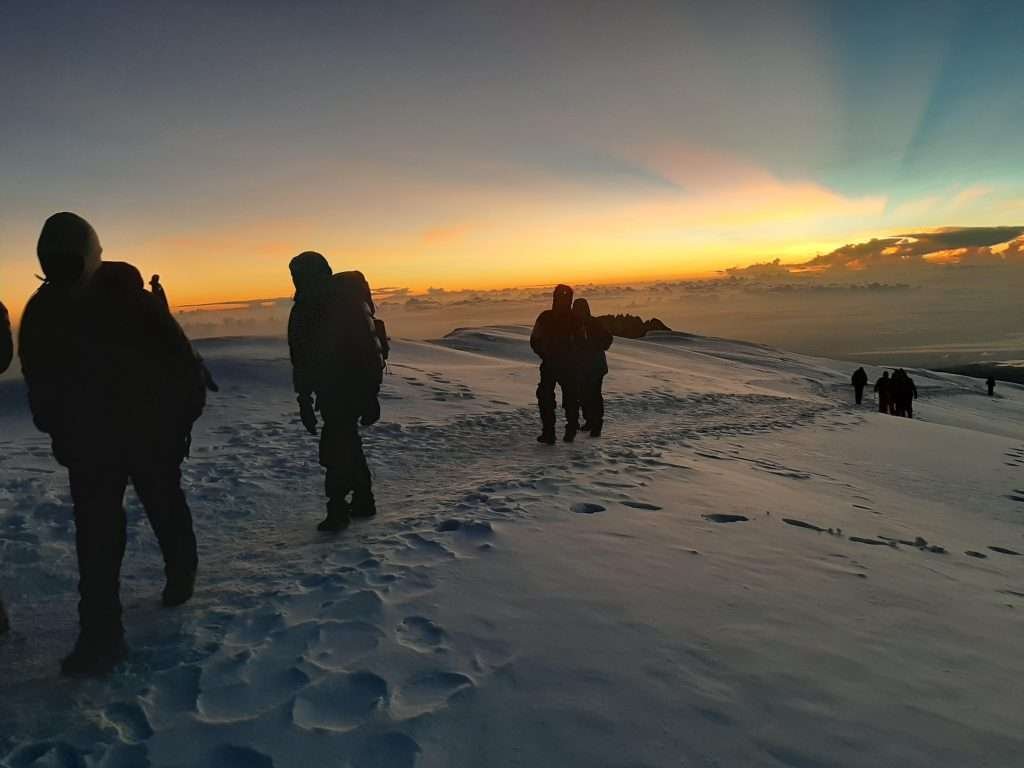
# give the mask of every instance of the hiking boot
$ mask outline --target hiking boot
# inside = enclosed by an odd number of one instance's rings
[[[350,516],[354,518],[369,518],[376,515],[376,511],[375,500],[371,492],[365,496],[359,495],[354,495],[350,507]]]
[[[122,636],[103,643],[87,640],[80,636],[71,653],[61,661],[61,675],[69,677],[91,677],[108,675],[128,654],[128,648]]]
[[[563,437],[563,442],[569,443],[573,442],[577,433],[578,429],[576,426],[566,426],[565,431]]]
[[[599,425],[595,425],[589,430],[591,437],[600,437],[602,432],[602,425],[598,424]]]
[[[328,502],[326,518],[318,524],[317,529],[322,532],[338,532],[343,530],[349,526],[350,522],[350,515],[349,506],[345,501],[339,502]]]
[[[197,572],[194,567],[168,576],[162,595],[162,602],[164,607],[177,607],[188,601],[193,595]]]
[[[553,445],[556,443],[556,437],[553,429],[550,430],[546,429],[537,437],[537,441],[544,444]]]

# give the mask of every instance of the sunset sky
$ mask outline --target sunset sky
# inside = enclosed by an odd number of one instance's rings
[[[0,296],[17,315],[36,283],[35,241],[44,218],[57,210],[75,210],[96,225],[108,259],[131,261],[147,272],[159,271],[178,304],[286,295],[290,288],[286,261],[302,249],[322,250],[337,269],[361,267],[375,286],[474,288],[584,281],[638,280],[702,274],[777,257],[793,262],[869,237],[947,226],[1024,223],[1024,3],[929,2],[488,3],[229,3],[21,3],[6,7],[0,33]]]

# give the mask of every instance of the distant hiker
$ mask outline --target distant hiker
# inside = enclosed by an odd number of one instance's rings
[[[170,307],[168,299],[163,287],[160,282],[160,278],[158,274],[153,274],[150,279],[150,288],[153,295],[169,313]]]
[[[60,665],[63,675],[100,674],[110,670],[126,653],[118,579],[127,539],[123,494],[131,480],[159,542],[165,564],[166,584],[162,596],[165,607],[180,605],[193,594],[198,562],[191,513],[181,486],[181,468],[191,427],[205,405],[205,390],[197,361],[186,335],[153,295],[145,290],[139,271],[127,264],[101,261],[102,248],[93,227],[73,213],[56,213],[45,222],[36,248],[45,280],[26,306],[20,330],[19,353],[35,426],[51,436],[54,458],[68,469],[75,521],[79,580],[80,635],[73,650]]]
[[[894,372],[890,389],[890,398],[892,405],[892,414],[902,417],[913,418],[913,402],[918,396],[916,385],[903,368]]]
[[[890,411],[890,393],[892,381],[888,371],[884,371],[881,377],[875,383],[874,390],[877,394],[878,404],[878,409],[880,413],[888,414]]]
[[[324,423],[320,438],[319,461],[326,471],[327,516],[317,527],[322,531],[339,531],[349,526],[351,517],[370,517],[376,514],[371,475],[362,447],[358,424],[367,426],[380,419],[379,393],[384,365],[382,339],[387,340],[383,322],[377,322],[369,285],[362,273],[355,271],[332,274],[330,265],[320,253],[306,251],[293,258],[289,267],[296,290],[295,301],[289,318],[288,335],[293,372],[293,382],[299,406],[300,419],[310,434],[317,435],[317,410],[323,417]]]
[[[905,414],[904,406],[906,401],[905,394],[905,390],[904,373],[902,369],[897,369],[892,373],[890,388],[890,414],[902,418]]]
[[[564,442],[572,442],[578,430],[578,387],[573,358],[576,330],[576,326],[572,313],[573,290],[569,286],[560,284],[553,291],[552,309],[542,311],[536,321],[530,337],[531,348],[541,358],[540,379],[536,391],[543,431],[537,439],[539,443],[555,444],[555,410],[556,406],[555,385],[560,386],[566,422],[564,437]]]
[[[902,373],[901,406],[902,415],[912,419],[914,416],[914,402],[918,397],[918,393],[915,382],[906,372],[901,369]]]
[[[855,392],[855,401],[858,406],[862,403],[864,389],[868,382],[868,377],[863,367],[859,367],[852,376],[851,382]]]
[[[13,357],[13,340],[10,321],[8,311],[1,301],[0,304],[0,374],[4,373],[10,365]]]
[[[581,430],[595,437],[600,437],[602,431],[604,416],[604,405],[602,391],[603,378],[608,372],[606,352],[613,341],[613,336],[599,319],[592,317],[588,301],[583,298],[577,298],[573,304],[572,311],[576,329],[575,358],[575,368],[577,376],[579,405],[581,406],[584,420]]]
[[[996,380],[993,376],[989,376],[986,381],[987,391],[989,397],[993,397],[995,392]]]

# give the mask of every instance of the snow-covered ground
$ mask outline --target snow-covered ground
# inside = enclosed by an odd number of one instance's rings
[[[269,339],[220,340],[199,344],[222,386],[200,423],[186,474],[200,541],[201,577],[195,600],[171,612],[157,607],[162,576],[156,544],[132,495],[123,591],[132,656],[110,679],[80,682],[59,679],[56,664],[75,638],[75,567],[67,479],[29,423],[18,381],[0,381],[0,583],[16,630],[0,643],[0,763],[12,766],[425,766],[790,766],[1015,766],[1024,749],[1024,468],[1024,389],[1004,384],[990,400],[976,381],[915,370],[921,397],[914,422],[851,406],[848,365],[736,342],[668,333],[612,346],[606,436],[549,447],[536,444],[535,365],[523,327],[462,329],[437,342],[396,341],[385,386],[383,422],[365,432],[381,513],[334,538],[316,533],[323,493],[314,442],[296,422],[285,345]]]

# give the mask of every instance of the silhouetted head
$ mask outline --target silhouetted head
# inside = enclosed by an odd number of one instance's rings
[[[324,285],[329,281],[332,275],[332,270],[326,258],[318,252],[306,251],[293,258],[289,265],[290,272],[297,295],[307,290]]]
[[[121,296],[141,294],[144,290],[144,284],[142,276],[138,269],[130,264],[123,262],[104,262],[95,272],[88,289],[98,295]]]
[[[49,217],[44,224],[37,245],[37,255],[43,272],[49,282],[61,285],[74,285],[88,280],[101,262],[102,249],[96,232],[87,221],[74,213],[60,212]]]
[[[888,371],[884,371],[882,375],[882,378],[889,378],[889,373]]]
[[[569,285],[559,284],[554,289],[553,293],[552,308],[557,312],[570,313],[572,306],[573,290]]]
[[[572,308],[572,312],[574,316],[581,320],[585,320],[592,317],[588,301],[584,298],[577,298],[573,303]]]

